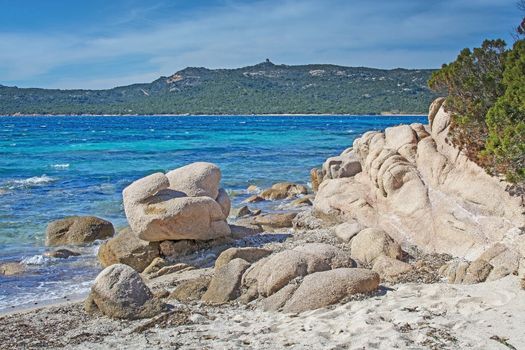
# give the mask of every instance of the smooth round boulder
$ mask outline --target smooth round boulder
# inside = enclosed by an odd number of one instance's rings
[[[378,273],[382,280],[392,281],[397,277],[401,275],[409,272],[413,269],[412,265],[399,260],[394,259],[383,255],[374,260],[374,264],[372,270]]]
[[[99,247],[98,256],[99,262],[105,267],[115,264],[121,263],[130,266],[137,271],[141,272],[152,263],[155,258],[159,257],[159,244],[154,242],[149,242],[140,239],[128,228],[121,231],[114,237],[105,242]]]
[[[122,264],[115,264],[105,269],[99,274],[95,280],[86,304],[87,311],[93,311],[94,306],[105,315],[112,318],[125,319],[134,319],[151,317],[162,311],[163,305],[156,300],[151,292],[142,279],[139,273],[129,266]]]
[[[215,199],[219,196],[219,185],[221,178],[221,172],[219,167],[213,163],[203,162],[195,162],[168,172],[166,175],[169,181],[171,189],[182,192],[187,196],[194,197],[206,196]]]
[[[259,195],[263,198],[269,200],[278,200],[288,198],[292,198],[299,195],[303,194],[304,195],[308,193],[308,190],[306,186],[292,183],[288,182],[282,182],[284,183],[278,183],[274,184],[271,188],[265,190]]]
[[[46,239],[45,243],[47,246],[68,245],[75,245],[93,242],[96,240],[104,240],[114,235],[114,228],[111,222],[105,220],[94,216],[74,216],[50,222],[47,227],[46,232]]]
[[[354,267],[357,265],[350,256],[349,252],[341,249],[332,245],[323,243],[307,243],[300,246],[295,247],[293,250],[309,254],[314,255],[321,259],[333,269],[337,268],[346,267]]]
[[[273,252],[268,249],[253,247],[235,247],[224,250],[218,257],[215,262],[215,270],[229,263],[232,259],[240,258],[250,263],[253,263],[271,254]]]
[[[265,261],[263,265],[257,267],[257,274],[252,273],[253,277],[245,276],[244,283],[251,284],[254,282],[249,280],[254,278],[257,282],[257,289],[259,294],[266,297],[272,295],[297,277],[302,277],[314,272],[329,270],[331,267],[324,257],[295,250],[285,250],[272,255]]]
[[[349,296],[360,293],[368,293],[377,290],[380,279],[377,273],[367,269],[355,268],[341,268],[332,270],[314,273],[309,275],[304,278],[302,283],[285,305],[283,311],[287,313],[298,313],[328,306],[336,303]]]
[[[25,272],[26,271],[26,267],[25,265],[18,262],[10,262],[6,263],[0,264],[0,275],[9,276],[13,276],[21,274]]]
[[[222,304],[240,297],[240,289],[242,276],[245,271],[250,267],[250,263],[240,258],[237,258],[230,261],[225,265],[217,269],[215,269],[214,274],[206,291],[202,297],[202,301],[206,303],[215,305]]]
[[[367,228],[358,233],[351,241],[351,257],[365,264],[372,264],[377,257],[384,255],[396,259],[401,259],[403,255],[401,248],[387,233],[381,230],[373,228]]]

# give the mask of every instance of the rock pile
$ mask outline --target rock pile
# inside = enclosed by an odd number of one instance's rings
[[[506,190],[507,184],[497,178],[491,176],[451,145],[448,136],[450,116],[443,107],[443,99],[437,99],[430,108],[429,125],[415,124],[387,128],[384,132],[368,132],[354,141],[353,147],[338,157],[326,161],[321,172],[322,178],[314,203],[314,212],[317,217],[343,222],[351,222],[354,226],[341,227],[337,236],[346,241],[361,227],[375,227],[384,231],[401,244],[415,245],[427,253],[446,253],[472,261],[479,257],[494,244],[502,243],[510,250],[516,251],[516,242],[525,223],[523,198],[511,196]],[[500,276],[510,272],[499,269],[491,274]],[[312,171],[312,182],[319,179],[319,171]],[[360,162],[361,171],[355,162]]]
[[[227,193],[219,187],[221,176],[220,169],[215,165],[210,163],[198,162],[171,171],[166,174],[156,173],[136,181],[123,190],[124,207],[127,219],[132,230],[140,239],[148,241],[180,240],[184,239],[203,240],[209,240],[230,235],[231,231],[225,218],[229,215],[231,203]]]

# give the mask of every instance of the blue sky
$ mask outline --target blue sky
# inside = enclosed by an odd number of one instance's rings
[[[511,32],[522,16],[513,0],[244,0],[48,0],[0,0],[0,84],[24,87],[81,88],[105,88],[137,82],[149,82],[163,75],[169,75],[188,66],[202,66],[212,68],[231,68],[256,64],[269,57],[274,63],[295,64],[320,63],[387,68],[435,68],[454,59],[461,48],[479,45],[483,38],[503,38],[512,43]]]

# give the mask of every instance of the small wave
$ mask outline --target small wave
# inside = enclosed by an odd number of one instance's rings
[[[33,187],[48,184],[53,182],[57,180],[56,179],[48,176],[44,174],[45,175],[32,177],[25,179],[19,180],[15,180],[7,181],[6,184],[8,189],[12,189],[23,188]]]
[[[23,258],[21,261],[22,264],[29,265],[43,265],[49,261],[49,258],[45,257],[41,255],[33,255],[35,256],[27,257]]]
[[[350,129],[346,131],[348,132],[346,133],[353,133],[356,131],[352,129]]]
[[[53,168],[58,169],[65,169],[70,167],[70,164],[66,163],[62,164],[56,164],[52,165]]]

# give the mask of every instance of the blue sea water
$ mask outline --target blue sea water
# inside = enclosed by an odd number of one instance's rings
[[[100,269],[95,258],[98,243],[82,248],[83,256],[63,260],[44,258],[44,235],[47,222],[71,215],[95,215],[108,219],[118,228],[126,225],[121,198],[121,191],[134,180],[157,171],[167,171],[195,161],[209,161],[219,165],[223,173],[222,185],[231,195],[235,207],[247,196],[245,189],[251,183],[263,188],[280,181],[308,183],[310,169],[321,164],[328,157],[339,153],[351,145],[355,138],[369,130],[381,130],[389,126],[417,122],[426,123],[426,117],[400,116],[274,116],[105,117],[93,117],[0,117],[0,263],[11,261],[23,261],[28,267],[28,273],[15,277],[0,276],[0,312],[12,307],[44,300],[61,298],[86,291]]]

